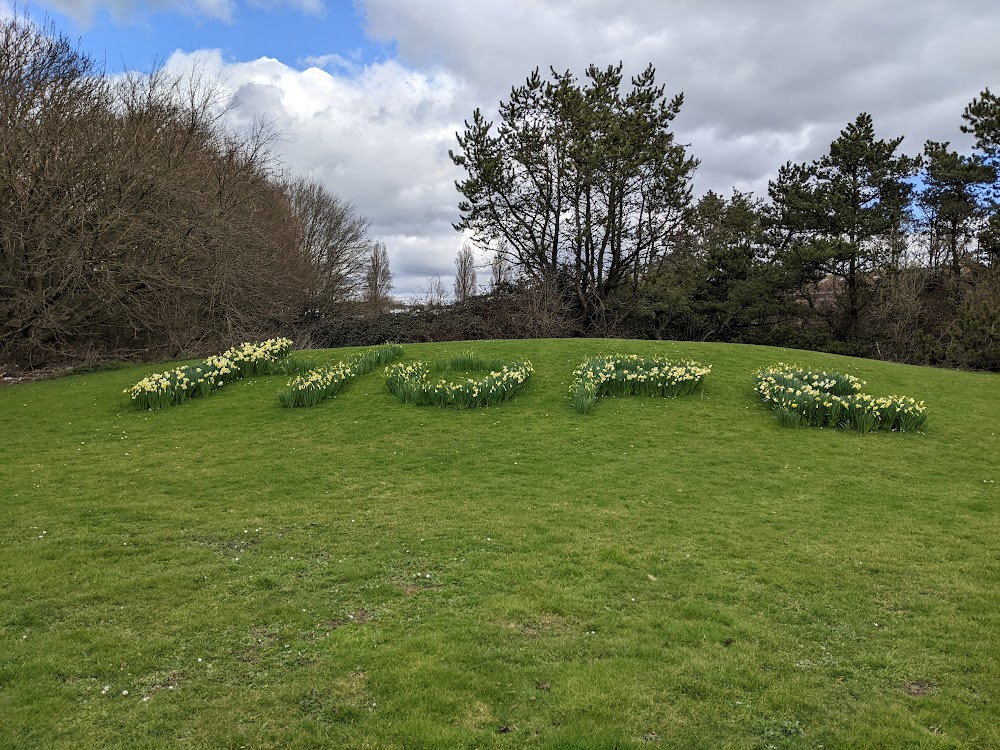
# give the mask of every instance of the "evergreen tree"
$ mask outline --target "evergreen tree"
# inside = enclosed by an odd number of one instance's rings
[[[960,277],[962,261],[988,213],[987,207],[980,199],[982,189],[991,185],[996,177],[995,170],[978,155],[967,157],[950,150],[947,143],[927,141],[924,150],[924,162],[923,187],[916,202],[921,213],[919,224],[927,236],[929,261],[932,268],[947,264],[955,278]]]
[[[803,263],[834,277],[844,286],[841,302],[843,316],[834,329],[842,340],[853,339],[876,271],[887,265],[887,248],[895,247],[907,221],[912,188],[908,180],[916,171],[920,160],[896,153],[903,139],[876,140],[871,116],[862,112],[831,144],[829,153],[808,165],[786,164],[768,188],[781,227],[785,230],[791,251],[799,255]]]
[[[668,99],[651,66],[631,80],[632,90],[622,92],[622,64],[602,69],[590,65],[583,85],[569,73],[552,72],[552,80],[543,80],[537,70],[499,106],[501,123],[496,129],[477,109],[458,138],[459,152],[450,154],[455,164],[464,168],[469,176],[455,185],[462,195],[460,230],[471,230],[475,242],[483,247],[506,247],[517,269],[533,280],[557,284],[571,294],[585,323],[599,323],[610,299],[635,283],[650,263],[667,251],[672,236],[678,231],[691,199],[689,180],[697,164],[674,139],[670,127],[683,102],[682,94]]]
[[[1000,97],[993,95],[987,87],[966,107],[962,117],[968,124],[961,127],[962,132],[974,135],[976,139],[976,148],[980,150],[992,161],[1000,160]]]
[[[995,170],[992,188],[984,200],[989,215],[979,235],[979,242],[981,251],[989,263],[996,268],[1000,263],[1000,97],[993,95],[987,87],[966,108],[962,116],[968,124],[961,126],[961,131],[974,135],[976,140],[975,147],[982,152],[984,162]]]

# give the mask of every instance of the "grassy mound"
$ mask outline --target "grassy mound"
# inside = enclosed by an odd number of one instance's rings
[[[516,398],[494,407],[462,410],[406,407],[388,393],[382,371],[369,372],[311,410],[283,409],[276,398],[288,377],[249,377],[216,394],[152,413],[131,411],[122,392],[151,369],[149,365],[0,388],[0,492],[5,516],[0,532],[0,748],[255,747],[658,747],[663,748],[1000,747],[1000,567],[995,544],[1000,535],[1000,377],[758,347],[618,341],[559,340],[406,345],[402,362],[443,360],[472,348],[479,356],[531,361],[536,371]],[[899,392],[927,402],[926,434],[783,428],[754,391],[753,372],[781,360],[860,377],[875,398]],[[700,393],[675,399],[610,397],[584,419],[573,410],[568,390],[579,362],[607,351],[703,362],[713,368]],[[322,352],[323,361],[347,359],[354,351]]]

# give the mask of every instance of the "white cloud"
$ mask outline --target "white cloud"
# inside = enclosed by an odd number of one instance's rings
[[[412,66],[441,65],[468,81],[478,96],[477,104],[490,109],[537,66],[582,73],[588,64],[608,65],[623,60],[627,70],[637,71],[651,61],[669,92],[683,91],[687,99],[675,126],[682,140],[696,141],[696,134],[712,129],[725,141],[753,136],[769,143],[810,127],[817,140],[786,153],[765,171],[773,172],[783,160],[817,156],[840,130],[862,110],[873,114],[878,132],[907,135],[909,150],[916,152],[926,138],[959,140],[958,125],[961,108],[948,110],[937,104],[968,101],[996,75],[996,40],[1000,35],[1000,7],[992,0],[972,0],[951,4],[844,0],[834,3],[795,3],[779,0],[713,2],[640,0],[618,5],[590,0],[481,0],[456,6],[448,0],[426,0],[418,4],[386,0],[364,0],[368,30],[378,39],[396,41],[401,59]],[[717,159],[714,152],[695,152],[706,166]],[[931,119],[912,120],[916,111]],[[733,178],[746,167],[737,163]]]
[[[350,74],[356,74],[361,70],[361,66],[357,63],[346,58],[339,54],[332,53],[316,56],[309,56],[302,58],[302,62],[307,66],[320,68],[334,71],[341,70]]]
[[[439,271],[449,284],[462,238],[450,225],[459,219],[454,181],[463,175],[446,156],[462,123],[477,106],[489,114],[536,67],[583,72],[588,64],[606,65],[624,61],[628,73],[653,64],[669,95],[683,90],[686,99],[675,125],[676,134],[702,162],[695,178],[695,190],[728,193],[732,187],[765,196],[768,181],[785,161],[806,161],[822,155],[841,129],[863,111],[872,113],[879,138],[905,135],[904,150],[918,154],[925,139],[952,140],[957,148],[968,148],[969,140],[958,131],[962,108],[995,74],[995,40],[1000,37],[1000,7],[992,0],[970,0],[950,4],[848,0],[835,3],[796,3],[780,0],[714,2],[642,0],[617,5],[591,0],[480,0],[470,4],[449,0],[357,0],[371,36],[398,49],[398,59],[363,65],[345,49],[304,59],[305,71],[273,59],[228,63],[216,53],[177,53],[170,64],[183,67],[198,57],[211,61],[243,103],[236,118],[273,118],[286,136],[279,149],[290,171],[317,176],[373,220],[373,230],[387,241],[398,292],[408,293],[426,285],[426,277]]]
[[[338,194],[355,203],[360,214],[372,219],[372,232],[386,241],[397,292],[414,292],[431,273],[451,274],[452,261],[463,240],[450,224],[457,219],[457,197],[452,181],[461,176],[448,157],[465,106],[461,82],[441,69],[415,73],[393,61],[364,65],[353,76],[312,67],[300,71],[272,58],[232,63],[224,61],[219,50],[193,53],[175,52],[166,63],[169,71],[178,72],[196,65],[223,81],[227,91],[240,104],[229,117],[234,127],[249,124],[256,118],[272,120],[283,135],[279,145],[282,161],[293,174],[317,177]]]

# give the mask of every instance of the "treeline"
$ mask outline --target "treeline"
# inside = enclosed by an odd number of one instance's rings
[[[240,341],[287,335],[313,347],[415,341],[584,335],[760,343],[832,351],[909,362],[1000,369],[1000,99],[986,89],[956,116],[956,126],[975,141],[971,156],[929,141],[918,158],[901,152],[902,137],[880,138],[870,115],[858,115],[814,162],[781,166],[765,199],[739,193],[693,197],[692,180],[699,163],[671,130],[684,98],[667,95],[651,66],[624,85],[621,66],[588,68],[582,81],[570,73],[533,74],[501,104],[496,125],[476,111],[460,133],[450,158],[465,171],[456,227],[471,238],[456,260],[455,304],[441,305],[446,291],[438,276],[427,297],[436,304],[388,313],[391,277],[385,246],[370,237],[368,222],[319,183],[287,176],[272,153],[274,135],[264,122],[244,130],[230,128],[218,88],[196,72],[176,80],[161,70],[112,78],[56,31],[16,17],[0,24],[0,365],[28,368],[79,358],[156,358],[218,351]],[[473,245],[494,259],[487,293],[477,293]]]
[[[582,83],[570,73],[533,74],[501,105],[497,127],[477,110],[460,135],[452,160],[466,170],[458,226],[510,264],[523,289],[545,288],[559,297],[577,332],[593,335],[763,343],[833,351],[918,363],[944,363],[973,368],[1000,369],[1000,182],[1000,100],[987,89],[956,116],[956,129],[973,136],[976,152],[966,157],[945,143],[927,142],[919,158],[900,153],[901,137],[877,139],[872,118],[864,112],[846,126],[825,155],[811,163],[783,165],[770,185],[767,201],[745,194],[692,196],[691,179],[698,164],[675,139],[669,126],[683,104],[683,96],[667,97],[650,67],[624,88],[621,65],[603,69],[590,66]]]
[[[34,368],[73,358],[174,356],[220,350],[237,341],[308,329],[311,323],[356,307],[362,300],[382,305],[391,285],[383,247],[368,237],[368,224],[348,203],[314,181],[291,178],[280,169],[271,147],[275,136],[264,122],[238,132],[226,126],[227,105],[212,82],[197,73],[172,79],[161,70],[112,78],[52,27],[40,28],[24,17],[0,22],[0,289],[0,364]]]

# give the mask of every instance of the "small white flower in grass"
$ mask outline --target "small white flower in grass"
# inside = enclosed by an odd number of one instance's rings
[[[127,696],[129,693],[129,691],[127,690],[123,690],[122,693],[123,696]]]

